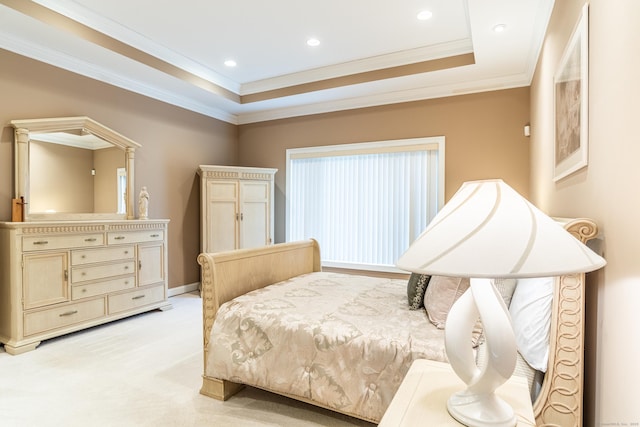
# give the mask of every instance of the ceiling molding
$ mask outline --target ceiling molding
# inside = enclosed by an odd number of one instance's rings
[[[517,74],[512,76],[500,77],[449,85],[437,85],[373,95],[338,100],[292,107],[267,110],[239,115],[238,120],[239,125],[319,114],[373,107],[441,98],[446,97],[472,94],[497,90],[503,90],[529,86],[530,75],[524,74]]]
[[[471,39],[456,40],[457,41],[397,52],[393,53],[314,69],[258,81],[246,83],[241,86],[240,95],[243,96],[298,85],[350,75],[421,62],[465,54],[474,52]]]
[[[268,91],[241,96],[241,103],[244,104],[289,96],[304,94],[317,91],[355,85],[370,82],[374,82],[388,79],[414,75],[441,70],[449,69],[474,64],[475,62],[473,52],[450,57],[444,57],[432,60],[380,69],[320,80],[311,81],[307,83],[290,86]]]
[[[81,59],[60,53],[10,36],[0,31],[0,46],[21,55],[91,78],[183,108],[236,125],[279,119],[376,106],[456,95],[506,88],[525,86],[530,84],[530,76],[525,75],[515,78],[496,78],[486,82],[476,82],[459,87],[439,86],[421,88],[408,91],[401,91],[298,106],[269,109],[265,111],[236,114],[195,102],[191,98],[177,96],[175,92],[163,91],[143,83],[98,67]]]
[[[100,67],[74,56],[69,55],[17,38],[5,33],[0,28],[0,47],[23,56],[78,74],[136,93],[173,105],[233,124],[237,124],[237,115],[224,110],[199,103],[189,97],[181,97],[178,92],[162,90],[156,87]]]
[[[105,18],[84,7],[76,2],[68,0],[31,0],[46,8],[65,16],[87,27],[95,30],[115,40],[127,40],[127,44],[139,50],[150,54],[172,65],[188,72],[213,84],[236,94],[240,94],[240,84],[231,80],[196,62],[151,40],[132,30],[111,20]],[[1,4],[7,0],[1,0]]]
[[[529,50],[526,63],[527,65],[527,73],[529,77],[529,86],[534,74],[540,52],[541,52],[549,22],[553,11],[554,1],[541,1],[537,10],[536,22],[544,23],[541,25],[534,26],[531,43],[529,46]]]
[[[137,48],[130,44],[126,43],[49,8],[36,3],[17,0],[2,0],[1,2],[14,10],[41,21],[60,30],[74,35],[89,42],[169,75],[188,82],[214,94],[239,103],[239,95],[170,63],[162,59]]]

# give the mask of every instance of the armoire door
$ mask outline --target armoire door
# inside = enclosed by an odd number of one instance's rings
[[[207,200],[207,219],[205,222],[207,230],[203,230],[207,238],[203,252],[216,252],[236,249],[238,240],[238,221],[239,217],[238,206],[238,181],[207,181],[207,188],[208,195]]]
[[[271,243],[270,229],[270,184],[266,181],[241,181],[240,198],[240,248],[249,248],[263,246],[267,245]]]

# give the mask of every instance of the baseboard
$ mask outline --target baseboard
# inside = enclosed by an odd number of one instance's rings
[[[169,288],[168,291],[168,297],[171,297],[182,294],[192,292],[199,290],[200,286],[200,282],[196,282],[194,283],[188,284],[176,287]]]

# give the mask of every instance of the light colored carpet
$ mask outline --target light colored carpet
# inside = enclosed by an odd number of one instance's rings
[[[374,426],[368,423],[253,388],[246,388],[226,402],[221,402],[199,394],[202,371],[201,299],[196,294],[183,294],[170,299],[175,309],[164,312],[155,311],[43,342],[35,351],[13,356],[0,349],[0,424],[4,427],[43,426],[236,426],[240,427],[269,426],[295,427],[310,426]]]

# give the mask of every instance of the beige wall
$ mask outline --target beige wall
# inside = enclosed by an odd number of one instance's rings
[[[529,88],[514,89],[416,102],[243,125],[239,129],[239,162],[247,166],[274,167],[279,170],[276,176],[276,211],[275,236],[277,243],[285,240],[285,151],[288,148],[445,135],[446,200],[450,198],[464,181],[477,179],[502,178],[526,197],[529,186],[529,139],[523,135],[523,126],[529,122]]]
[[[93,177],[94,185],[94,192],[100,197],[95,197],[94,204],[94,212],[100,212],[113,213],[118,211],[118,199],[117,172],[118,168],[125,168],[125,154],[118,148],[115,147],[96,150],[93,150],[93,155],[95,174]]]
[[[94,164],[92,151],[74,147],[37,141],[31,141],[29,149],[30,176],[30,189],[29,212],[44,212],[52,210],[56,212],[93,212],[94,202],[93,180],[90,174]]]
[[[149,217],[170,219],[169,230],[169,286],[174,287],[199,281],[199,271],[196,260],[199,249],[199,185],[196,179],[196,169],[199,164],[237,164],[237,127],[223,122],[175,107],[4,51],[0,50],[0,188],[0,220],[10,220],[11,202],[13,195],[13,129],[7,125],[10,120],[51,117],[88,116],[141,144],[142,148],[136,151],[136,199],[142,185],[146,185],[150,194]]]
[[[640,382],[640,372],[637,362],[640,358],[640,323],[636,320],[640,301],[640,230],[639,223],[640,199],[638,195],[640,146],[637,135],[637,126],[640,113],[640,56],[637,51],[640,40],[640,3],[636,0],[590,0],[589,95],[589,166],[556,184],[552,180],[553,154],[553,74],[565,45],[580,14],[584,0],[556,1],[555,7],[531,89],[531,195],[534,203],[553,215],[593,217],[599,223],[602,233],[601,246],[608,263],[604,270],[588,275],[587,288],[585,426],[636,425],[640,422],[640,408],[637,389]]]

